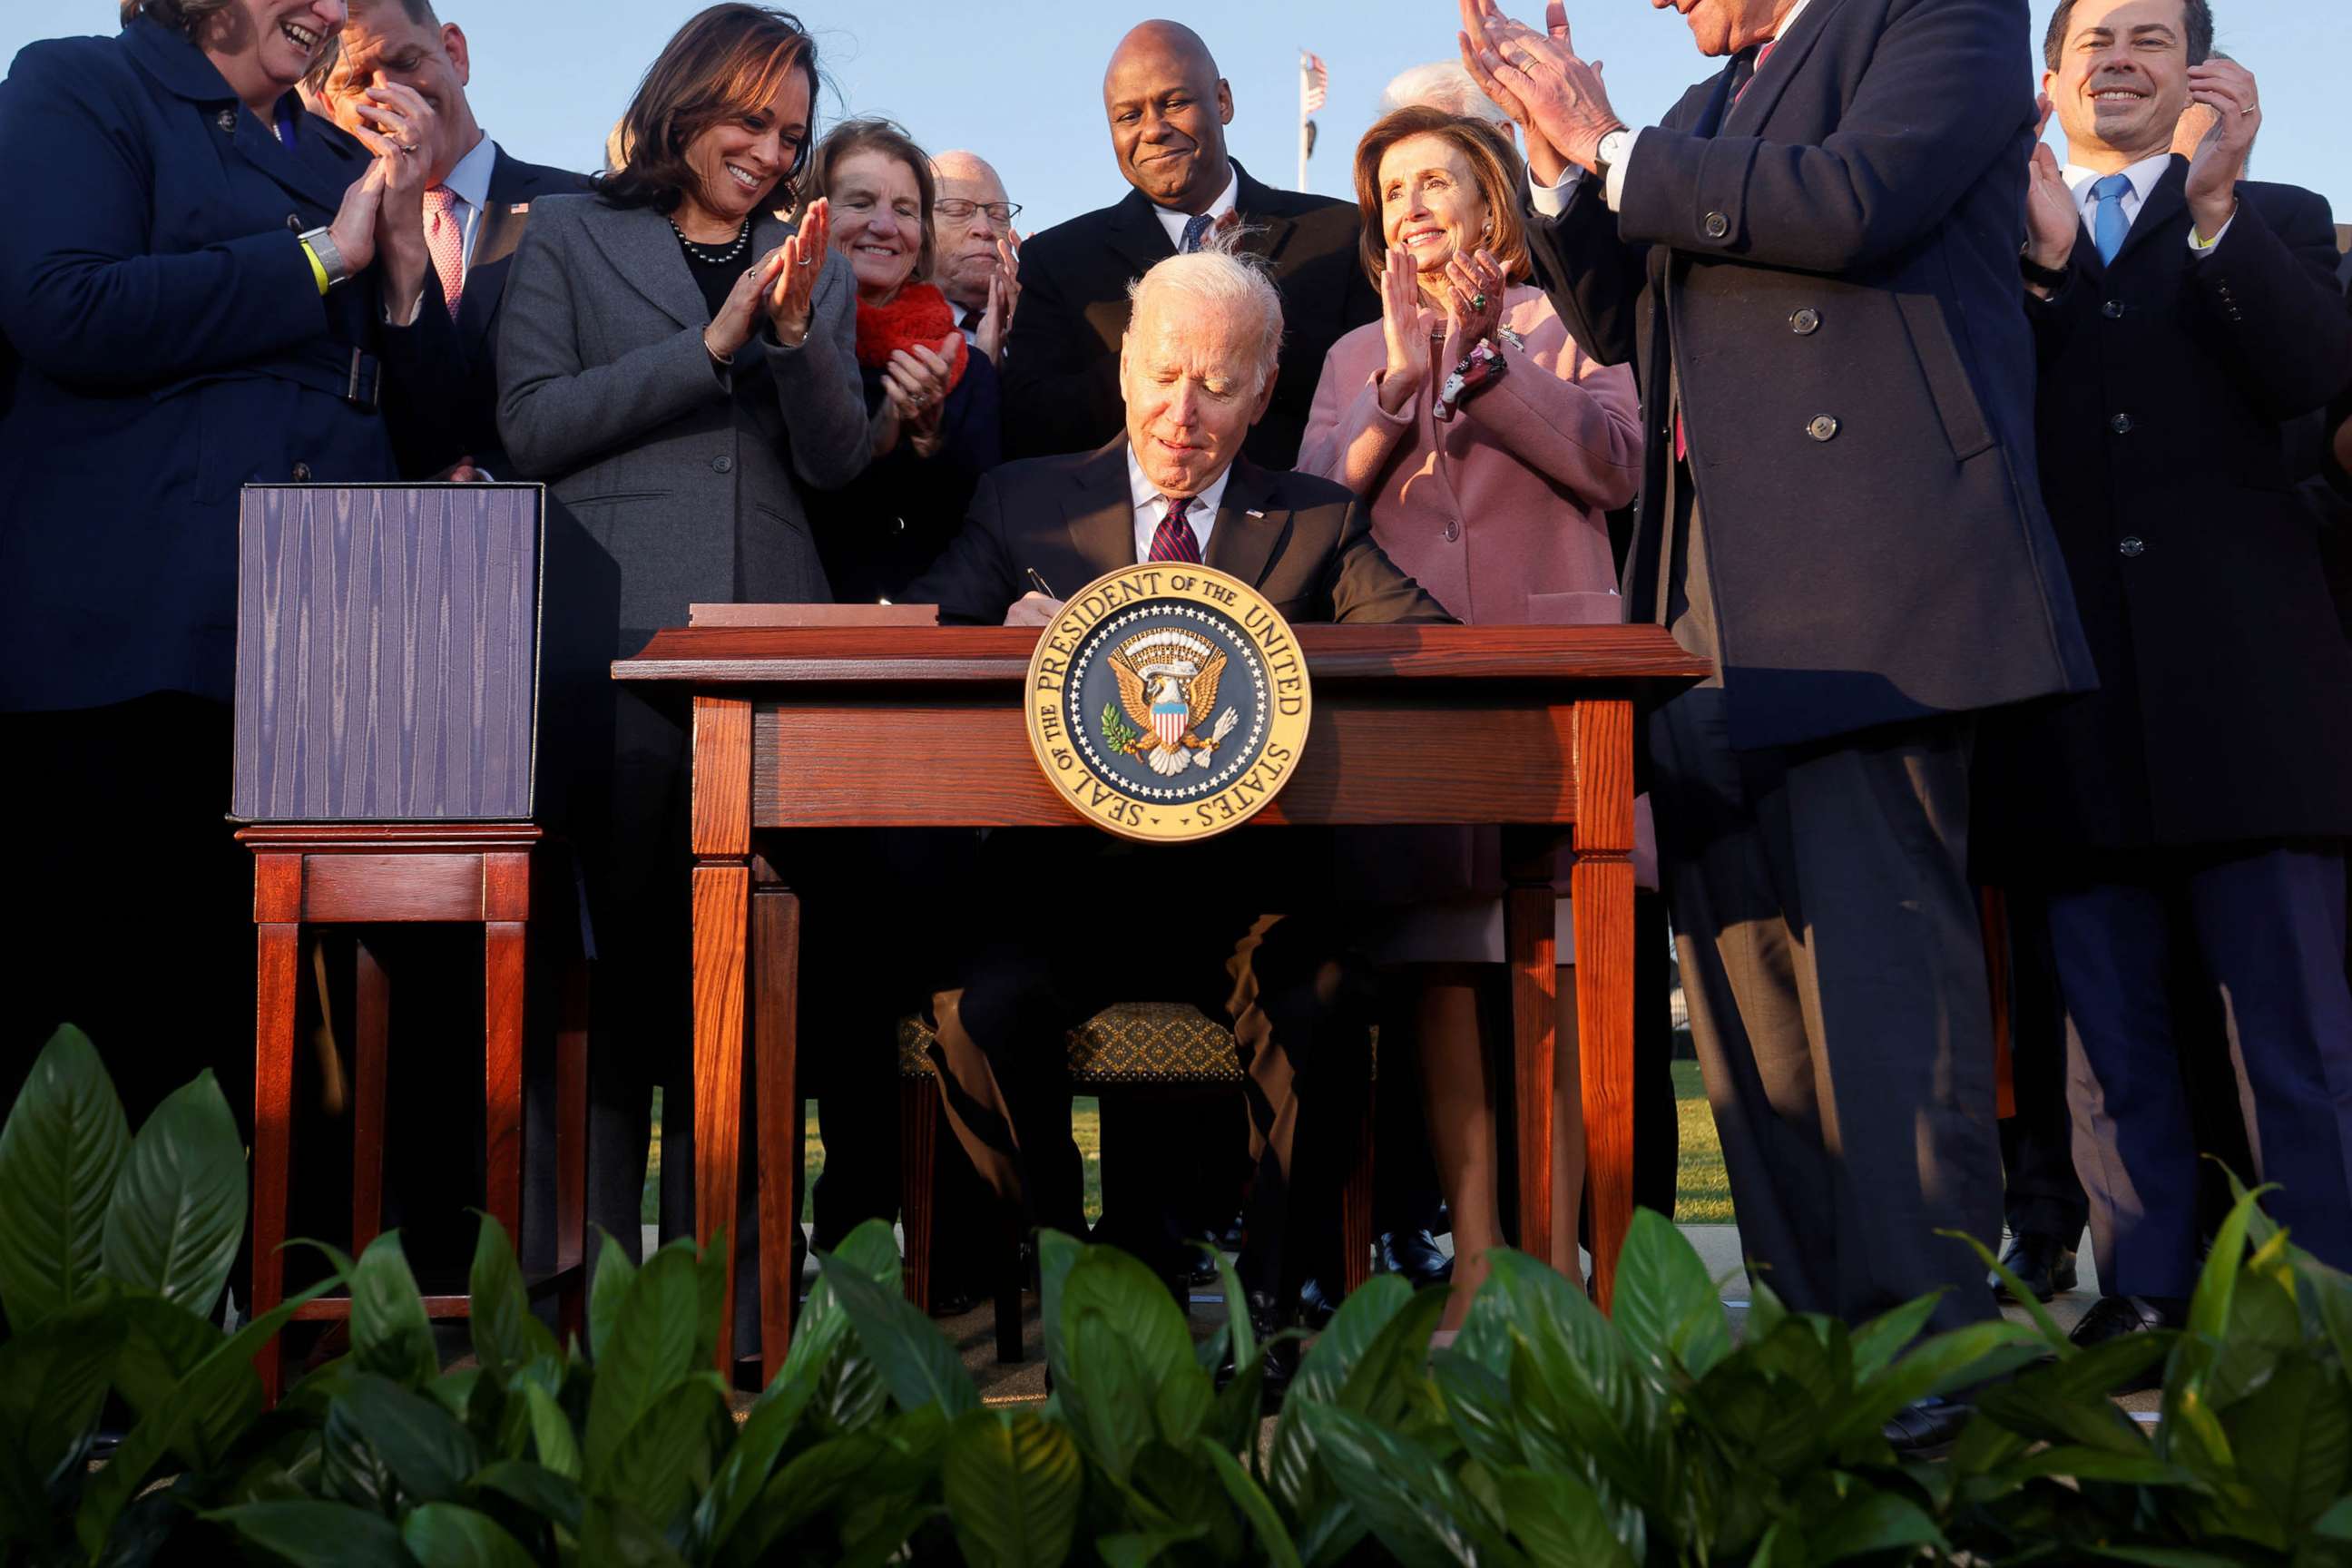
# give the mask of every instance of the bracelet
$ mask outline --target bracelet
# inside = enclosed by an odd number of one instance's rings
[[[346,263],[328,227],[321,226],[302,232],[299,237],[299,242],[310,259],[322,294],[349,281],[351,274]]]
[[[706,330],[702,336],[702,343],[709,358],[718,365],[724,367],[732,367],[735,356],[731,353],[722,353],[710,344]]]

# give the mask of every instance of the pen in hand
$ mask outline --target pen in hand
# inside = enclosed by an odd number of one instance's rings
[[[1056,595],[1046,581],[1034,568],[1024,568],[1025,574],[1035,590],[1045,597],[1059,602],[1060,596]]]

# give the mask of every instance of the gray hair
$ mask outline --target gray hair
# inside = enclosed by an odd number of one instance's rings
[[[1480,89],[1465,68],[1456,61],[1438,61],[1408,68],[1391,79],[1383,90],[1380,107],[1382,115],[1402,108],[1422,106],[1436,108],[1458,116],[1482,119],[1508,127],[1510,118]]]
[[[1264,262],[1236,248],[1244,233],[1236,226],[1214,237],[1200,250],[1162,259],[1129,286],[1130,331],[1148,298],[1165,293],[1178,295],[1201,309],[1255,316],[1257,355],[1262,373],[1261,388],[1273,381],[1278,366],[1284,330],[1283,303]]]

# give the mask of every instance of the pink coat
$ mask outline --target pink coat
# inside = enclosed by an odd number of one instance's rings
[[[1327,355],[1297,467],[1338,480],[1369,500],[1373,535],[1383,550],[1459,619],[1473,624],[1616,624],[1623,620],[1605,512],[1633,500],[1643,468],[1638,394],[1629,367],[1599,365],[1576,344],[1540,290],[1521,285],[1507,291],[1502,321],[1525,342],[1525,351],[1505,347],[1508,374],[1440,426],[1433,414],[1442,364],[1401,414],[1390,416],[1378,404],[1379,377],[1388,363],[1383,329],[1378,321],[1342,336]],[[1491,831],[1406,830],[1363,843],[1349,891],[1374,903],[1412,906],[1372,942],[1385,960],[1495,962],[1501,953],[1499,835]],[[1636,875],[1643,887],[1657,886],[1646,799],[1637,813]],[[1556,936],[1572,942],[1570,903],[1560,900]],[[1441,318],[1424,310],[1423,330],[1433,330]]]
[[[1509,373],[1441,426],[1433,418],[1436,383],[1451,366],[1440,366],[1400,416],[1380,408],[1377,379],[1388,359],[1381,324],[1371,322],[1338,340],[1326,358],[1297,467],[1339,481],[1369,500],[1375,540],[1457,618],[1472,624],[1612,624],[1622,620],[1605,512],[1630,503],[1640,482],[1643,449],[1638,397],[1630,368],[1599,365],[1576,345],[1539,289],[1519,285],[1507,292],[1503,321],[1526,344],[1525,352],[1505,348]]]

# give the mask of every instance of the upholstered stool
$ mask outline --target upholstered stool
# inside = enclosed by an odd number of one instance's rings
[[[1196,1008],[1180,1004],[1139,1003],[1110,1006],[1066,1037],[1073,1093],[1092,1094],[1103,1100],[1107,1147],[1116,1103],[1136,1098],[1239,1094],[1247,1080],[1232,1034]],[[904,1290],[910,1302],[928,1310],[936,1173],[933,1158],[940,1112],[940,1047],[935,1032],[919,1014],[901,1018],[898,1030],[901,1111],[902,1211],[905,1235]],[[1353,1163],[1343,1190],[1340,1215],[1344,1288],[1351,1291],[1368,1278],[1372,1240],[1372,1121],[1368,1101]],[[1001,1273],[994,1293],[999,1361],[1022,1360],[1018,1264]],[[1016,1216],[1007,1221],[1009,1233],[1018,1236]],[[1373,1037],[1373,1072],[1377,1074],[1377,1031]]]

